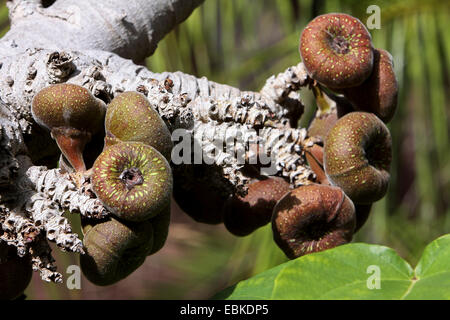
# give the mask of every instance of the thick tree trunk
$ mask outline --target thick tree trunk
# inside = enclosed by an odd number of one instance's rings
[[[232,87],[197,78],[180,72],[156,74],[139,64],[156,49],[158,40],[189,16],[203,0],[133,0],[127,1],[57,0],[47,8],[38,0],[14,0],[7,3],[10,10],[11,29],[0,41],[0,224],[0,240],[17,247],[19,256],[31,252],[35,269],[40,270],[43,280],[61,281],[61,275],[55,271],[47,240],[54,241],[63,250],[83,252],[82,244],[62,214],[67,210],[89,216],[100,217],[108,214],[99,200],[88,196],[73,183],[67,174],[61,174],[59,170],[35,165],[56,154],[57,150],[49,135],[35,124],[30,111],[32,98],[39,90],[53,83],[68,82],[83,85],[107,103],[118,93],[125,91],[139,91],[144,93],[172,131],[181,128],[193,134],[198,144],[206,151],[214,149],[214,138],[232,131],[245,132],[262,127],[259,138],[273,158],[277,175],[288,177],[293,186],[311,182],[315,177],[305,164],[303,152],[304,143],[308,143],[305,130],[290,127],[302,109],[297,90],[310,81],[301,63],[269,79],[260,92],[244,92]],[[213,163],[223,169],[223,180],[216,183],[232,184],[232,192],[245,192],[249,178],[242,172],[243,165],[228,153],[220,152],[213,155]]]

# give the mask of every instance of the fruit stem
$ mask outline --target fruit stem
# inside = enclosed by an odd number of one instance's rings
[[[85,145],[90,141],[91,133],[83,132],[77,129],[64,127],[57,127],[52,129],[51,135],[56,142],[59,148],[71,165],[77,172],[81,172],[86,171],[86,168],[83,157],[83,152]]]
[[[320,87],[317,83],[312,85],[312,90],[315,98],[317,106],[320,111],[320,114],[329,112],[333,106],[337,105],[336,104]]]

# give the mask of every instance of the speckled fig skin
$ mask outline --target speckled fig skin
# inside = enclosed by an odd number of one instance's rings
[[[349,15],[340,13],[332,13],[319,16],[314,19],[306,26],[301,35],[300,42],[300,54],[309,75],[318,82],[330,88],[346,88],[356,86],[360,84],[368,78],[372,70],[373,64],[373,50],[371,42],[371,37],[368,31],[361,21]]]
[[[375,114],[383,121],[387,123],[392,119],[396,111],[398,92],[398,85],[395,73],[394,72],[393,59],[389,52],[382,49],[376,49],[374,56],[374,65],[373,70],[369,78],[360,85],[356,87],[343,90],[344,95],[348,98],[357,110],[371,112]]]
[[[142,221],[154,217],[170,204],[173,182],[171,168],[167,161],[155,148],[140,142],[120,142],[105,149],[96,160],[93,167],[92,182],[94,192],[108,210],[118,217],[128,221]]]
[[[290,191],[290,184],[282,178],[278,177],[267,178],[250,183],[248,187],[248,194],[244,197],[234,195],[229,198],[225,204],[223,210],[224,220],[224,224],[229,232],[237,236],[245,236],[250,234],[260,227],[264,226],[271,221],[272,211],[277,201],[283,197],[286,193]]]
[[[100,100],[94,97],[89,90],[81,86],[69,83],[62,83],[49,86],[38,92],[33,99],[32,104],[32,113],[33,117],[38,124],[50,130],[56,127],[72,127],[84,131],[94,133],[101,129],[104,118],[106,108],[104,103]]]
[[[167,239],[168,235],[171,216],[171,209],[169,205],[159,214],[155,217],[150,219],[153,229],[153,244],[151,249],[148,253],[148,255],[152,255],[162,249]]]
[[[153,229],[151,220],[137,223],[125,222],[112,217],[107,220],[93,225],[83,222],[84,244],[86,253],[80,256],[80,265],[83,273],[90,282],[100,286],[105,286],[113,284],[125,278],[142,265],[153,245]]]
[[[82,155],[86,143],[90,141],[93,134],[94,134],[102,129],[105,115],[106,105],[100,100],[94,97],[88,89],[74,84],[66,83],[62,83],[49,86],[39,91],[33,99],[31,109],[34,120],[41,126],[51,131],[51,136],[55,139],[61,151],[76,171],[85,171],[86,167]]]
[[[108,106],[105,119],[105,128],[107,133],[123,141],[131,141],[142,142],[152,146],[166,157],[170,161],[171,152],[173,145],[170,132],[162,119],[159,115],[151,106],[148,100],[143,94],[136,92],[123,92],[115,97]]]
[[[322,97],[327,97],[327,104],[334,104],[333,107],[330,105],[329,109],[324,112],[318,109],[315,116],[310,123],[307,131],[308,137],[319,139],[320,141],[310,146],[305,146],[305,156],[309,166],[316,175],[316,182],[328,185],[330,184],[324,170],[323,157],[323,144],[329,132],[337,122],[339,118],[350,112],[354,112],[352,105],[344,98],[331,94],[326,94],[322,91]]]
[[[298,187],[287,194],[277,203],[273,210],[272,223],[273,236],[276,243],[281,248],[288,258],[293,259],[311,253],[321,251],[347,243],[352,240],[356,222],[354,205],[341,189],[337,187],[315,184]]]
[[[104,139],[104,149],[108,148],[108,147],[116,144],[122,142],[121,140],[120,140],[110,133],[106,133]]]
[[[307,131],[309,137],[317,137],[324,141],[329,131],[334,125],[338,119],[337,113],[335,108],[332,112],[322,113],[322,114],[313,118],[309,126]]]
[[[325,142],[324,165],[328,179],[332,184],[341,187],[355,204],[369,204],[380,199],[386,194],[390,176],[389,172],[392,155],[392,143],[390,133],[384,123],[375,114],[364,112],[352,112],[341,118],[330,131]]]
[[[18,298],[28,286],[32,277],[32,271],[31,260],[28,254],[22,258],[17,256],[16,247],[10,246],[0,240],[0,300],[12,300]]]

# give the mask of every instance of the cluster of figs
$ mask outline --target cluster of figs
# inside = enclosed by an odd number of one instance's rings
[[[392,57],[386,50],[373,48],[370,34],[362,22],[356,18],[346,14],[332,13],[318,16],[307,25],[301,34],[299,51],[308,74],[314,81],[312,85],[319,107],[324,97],[332,98],[335,108],[330,110],[319,110],[308,129],[308,135],[321,142],[307,149],[305,153],[310,166],[317,176],[317,183],[299,187],[289,192],[280,199],[275,206],[271,217],[274,240],[290,259],[314,252],[325,250],[351,241],[354,233],[360,229],[368,218],[372,204],[385,196],[389,184],[392,153],[391,135],[386,125],[394,116],[397,104],[398,86],[394,70]],[[329,95],[325,94],[324,90],[330,90]]]
[[[214,169],[198,167],[190,175],[199,177],[199,182],[186,188],[175,176],[174,196],[181,208],[198,222],[214,224],[223,223],[229,232],[237,236],[245,236],[271,222],[274,240],[288,258],[293,259],[303,255],[324,250],[350,242],[355,234],[368,219],[372,204],[385,196],[389,184],[392,142],[390,133],[386,125],[394,116],[397,103],[398,87],[391,55],[386,50],[373,48],[370,34],[361,21],[347,14],[333,13],[318,16],[307,25],[301,34],[299,50],[303,62],[311,81],[311,86],[319,109],[308,127],[308,135],[315,143],[304,150],[309,165],[316,175],[315,183],[294,188],[282,177],[254,176],[248,187],[248,193],[244,196],[222,196],[215,188],[213,180],[209,176],[214,174]],[[181,194],[190,194],[184,199]]]
[[[167,126],[142,93],[128,91],[119,94],[107,105],[101,100],[96,98],[85,88],[71,83],[63,83],[49,86],[41,90],[34,98],[32,104],[32,115],[37,123],[49,130],[61,151],[60,166],[72,174],[89,178],[94,192],[111,214],[107,219],[82,218],[83,241],[86,253],[80,256],[80,265],[85,276],[93,283],[99,285],[110,285],[128,276],[144,262],[147,256],[154,254],[162,248],[167,238],[170,219],[170,207],[173,179],[169,162],[172,145],[171,136]],[[104,129],[104,147],[89,170],[86,169],[83,153],[86,145],[101,130]]]
[[[80,256],[80,265],[85,276],[95,285],[110,285],[126,277],[139,267],[147,257],[159,251],[166,242],[170,220],[170,204],[172,195],[183,210],[195,220],[204,223],[223,223],[229,232],[237,236],[245,236],[271,222],[274,240],[290,259],[310,253],[320,251],[350,242],[354,234],[367,220],[372,204],[383,197],[387,191],[391,158],[391,136],[385,124],[391,120],[395,112],[398,88],[391,55],[385,50],[373,48],[369,32],[359,20],[349,15],[333,13],[318,16],[305,27],[300,38],[300,55],[312,82],[311,86],[318,99],[323,96],[332,97],[337,107],[317,114],[310,124],[307,134],[318,142],[305,150],[306,159],[316,175],[316,183],[293,188],[283,177],[257,176],[249,185],[247,195],[221,196],[213,184],[214,169],[210,166],[192,166],[194,180],[189,179],[190,187],[183,189],[183,181],[177,181],[176,166],[170,167],[172,144],[170,130],[143,94],[136,92],[124,92],[117,95],[107,105],[84,87],[69,83],[54,84],[41,90],[34,98],[32,104],[32,116],[37,123],[48,130],[61,151],[60,167],[76,176],[81,175],[90,179],[94,193],[111,213],[109,217],[101,219],[82,218],[83,241],[86,253]],[[87,171],[84,154],[86,146],[99,131],[105,142],[94,163]],[[15,262],[6,258],[7,249],[0,251],[0,266]],[[27,272],[27,283],[8,298],[20,295],[32,276]]]

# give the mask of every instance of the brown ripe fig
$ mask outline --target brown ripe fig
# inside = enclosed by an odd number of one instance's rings
[[[313,146],[305,148],[305,156],[309,165],[311,169],[316,175],[316,181],[321,184],[329,185],[330,184],[324,170],[323,163],[323,147],[318,145],[319,144],[314,144]]]
[[[355,233],[366,223],[370,214],[372,206],[372,204],[356,204],[355,207],[356,218],[356,222]]]
[[[167,208],[163,209],[163,211],[155,217],[151,218],[150,221],[152,223],[153,231],[153,244],[151,249],[148,253],[148,255],[152,255],[159,251],[164,245],[167,239],[169,231],[170,220],[171,214],[171,209],[169,205]]]
[[[325,142],[324,165],[326,174],[331,184],[340,186],[355,204],[369,204],[380,199],[386,194],[390,176],[389,172],[392,155],[392,144],[390,132],[384,123],[375,114],[364,112],[352,112],[339,119],[329,133]]]
[[[232,192],[232,186],[227,185],[229,182],[224,179],[220,168],[215,166],[202,164],[182,164],[173,166],[174,183],[173,196],[179,207],[188,215],[197,222],[209,224],[218,224],[223,222],[222,208]]]
[[[167,161],[155,148],[140,142],[120,142],[105,149],[96,160],[93,167],[92,180],[93,191],[102,202],[106,208],[119,218],[129,221],[144,221],[157,215],[170,204],[173,181],[170,165]]]
[[[340,118],[349,113],[355,111],[355,110],[352,104],[345,97],[332,94],[330,94],[330,97],[335,101],[337,110],[337,117]]]
[[[248,194],[244,197],[236,195],[231,196],[226,202],[223,209],[224,224],[229,232],[237,236],[244,236],[248,235],[254,231],[270,222],[273,208],[278,200],[282,198],[290,189],[290,184],[282,178],[278,177],[266,177],[250,183],[248,187]]]
[[[17,255],[16,248],[8,245],[0,240],[0,300],[12,300],[18,298],[28,286],[32,277],[32,268],[30,256],[28,255],[22,258]]]
[[[352,239],[356,223],[354,206],[352,202],[340,188],[326,185],[313,184],[298,187],[287,194],[277,203],[273,211],[272,222],[273,237],[278,246],[281,248],[288,258],[293,259],[309,253],[321,251],[328,249],[350,242]]]
[[[350,112],[354,111],[352,106],[348,100],[342,97],[329,93],[325,93],[320,86],[313,86],[313,91],[315,96],[318,109],[307,130],[308,137],[318,140],[311,146],[305,146],[305,157],[311,169],[316,175],[316,181],[321,184],[330,184],[326,176],[323,161],[323,143],[332,127],[333,127],[339,118]]]
[[[398,92],[398,86],[396,76],[394,72],[393,59],[389,52],[382,49],[376,49],[374,55],[374,65],[373,70],[369,78],[360,85],[355,87],[342,90],[344,94],[357,110],[371,112],[375,114],[383,121],[387,123],[392,119],[396,111]]]
[[[170,161],[171,152],[173,147],[173,143],[171,139],[171,135],[169,130],[164,122],[157,112],[153,109],[148,100],[143,94],[129,91],[121,93],[112,100],[108,106],[105,119],[105,127],[107,135],[114,136],[123,141],[132,141],[145,143],[153,147],[166,157]]]
[[[309,126],[307,131],[309,137],[317,137],[324,141],[329,131],[334,125],[337,121],[338,118],[337,113],[335,108],[329,112],[319,114],[314,117],[311,122]]]
[[[80,265],[83,273],[90,282],[100,286],[105,286],[113,284],[125,278],[142,265],[153,245],[153,231],[152,222],[149,220],[141,222],[127,222],[110,217],[108,220],[92,225],[83,221],[84,244],[86,253],[80,256]]]
[[[314,19],[306,26],[301,35],[300,42],[300,54],[307,71],[310,77],[329,88],[346,88],[356,86],[360,84],[367,79],[372,71],[373,63],[373,51],[370,34],[362,22],[356,18],[346,14],[338,13],[332,13],[319,16]]]
[[[94,97],[88,89],[74,84],[66,83],[62,83],[49,86],[39,91],[33,99],[31,109],[34,120],[41,126],[49,130],[53,139],[55,139],[61,151],[73,168],[77,171],[85,171],[86,167],[83,157],[83,151],[86,145],[91,139],[92,135],[102,129],[106,107],[104,102]]]

